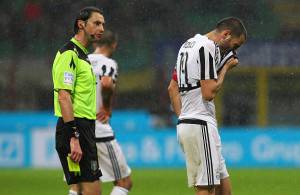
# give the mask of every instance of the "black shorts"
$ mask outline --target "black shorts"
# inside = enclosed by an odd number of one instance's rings
[[[76,173],[69,171],[67,160],[67,157],[70,152],[70,141],[72,134],[71,130],[66,128],[64,125],[63,119],[59,118],[57,122],[56,131],[56,149],[58,153],[59,158],[62,165],[66,180],[68,185],[73,184],[84,182],[92,182],[98,180],[102,174],[99,168],[98,160],[97,155],[97,150],[95,140],[95,121],[82,118],[75,118],[76,124],[77,124],[77,128],[80,134],[79,140],[83,155],[79,163],[80,169],[80,175]]]

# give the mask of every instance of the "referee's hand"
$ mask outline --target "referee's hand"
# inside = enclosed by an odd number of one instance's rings
[[[70,157],[74,162],[79,163],[80,159],[81,161],[82,155],[82,151],[80,146],[79,139],[74,137],[72,137],[70,141],[71,156]]]

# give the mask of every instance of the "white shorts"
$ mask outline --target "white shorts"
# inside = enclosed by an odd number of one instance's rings
[[[99,165],[102,172],[102,177],[101,175],[100,180],[103,182],[109,182],[119,180],[126,177],[130,175],[131,171],[130,167],[128,166],[124,155],[119,144],[118,143],[116,139],[113,139],[115,140],[104,142],[98,142],[96,143],[97,149],[97,153]]]
[[[188,180],[188,187],[197,186],[212,186],[220,184],[220,180],[230,176],[226,168],[225,161],[221,153],[221,142],[219,134],[217,128],[213,125],[204,121],[196,119],[184,119],[177,126],[177,134],[178,140],[183,151],[185,155],[186,161],[187,172]]]

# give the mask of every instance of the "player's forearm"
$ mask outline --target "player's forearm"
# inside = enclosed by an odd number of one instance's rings
[[[218,77],[216,84],[216,86],[214,92],[216,95],[217,93],[221,88],[223,84],[225,78],[226,72],[227,74],[228,69],[227,67],[223,67],[221,71],[219,72]]]
[[[71,99],[71,95],[67,91],[63,90],[60,90],[58,95],[58,99],[60,106],[63,120],[65,123],[70,121],[74,120],[73,107]]]
[[[178,94],[175,95],[175,94],[170,97],[172,107],[176,115],[179,116],[181,112],[181,102],[180,95]]]
[[[110,112],[111,112],[112,108],[113,92],[114,92],[113,88],[108,87],[110,88],[102,88],[102,105],[104,109]]]
[[[238,62],[238,59],[236,57],[232,57],[231,59],[230,57],[230,61],[229,59],[224,66],[218,74],[218,77],[216,89],[216,94],[219,91],[224,81],[226,73],[233,68],[237,66]]]
[[[201,80],[201,86],[202,98],[207,101],[211,101],[213,100],[220,89],[224,81],[225,75],[227,71],[226,67],[225,69],[224,67],[220,72],[217,80],[212,79],[206,80]]]
[[[178,86],[176,82],[177,81],[172,80],[171,81],[168,88],[169,95],[171,103],[173,110],[177,116],[179,116],[181,112],[181,100],[179,91]]]

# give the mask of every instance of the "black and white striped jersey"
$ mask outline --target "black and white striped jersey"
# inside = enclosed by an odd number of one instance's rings
[[[112,59],[100,54],[90,54],[88,56],[92,66],[93,71],[96,77],[96,83],[97,81],[96,90],[96,110],[98,114],[100,108],[102,105],[102,99],[101,90],[102,88],[100,79],[104,76],[108,76],[112,78],[114,82],[115,83],[116,83],[118,75],[118,66],[115,60]],[[109,123],[103,124],[98,121],[96,121],[96,129],[95,133],[97,138],[113,136],[113,131]]]
[[[90,61],[95,75],[99,77],[105,76],[109,76],[112,77],[113,81],[115,82],[117,81],[118,71],[118,66],[116,62],[116,61],[101,54],[89,54],[88,56]]]
[[[229,59],[233,58],[237,58],[236,52],[232,50],[231,50],[227,52],[222,56],[220,63],[216,64],[217,73],[218,72],[222,69],[222,68],[228,61]]]
[[[179,88],[181,96],[182,107],[181,112],[179,119],[199,119],[207,121],[216,124],[215,110],[214,101],[207,101],[202,98],[201,88],[200,84],[200,80],[217,79],[217,65],[219,65],[221,60],[220,50],[218,46],[213,41],[209,39],[205,36],[198,34],[186,41],[181,47],[178,54],[176,65],[177,77],[177,81]]]

